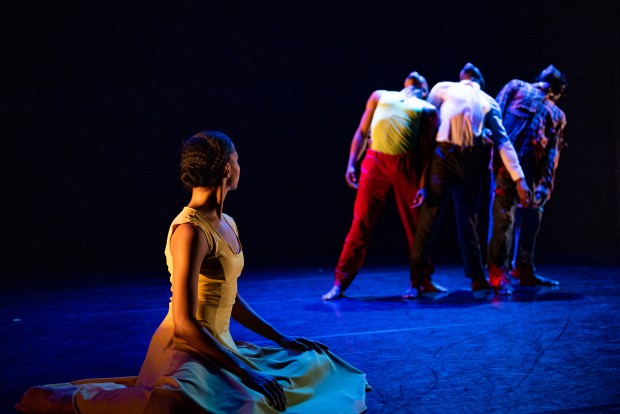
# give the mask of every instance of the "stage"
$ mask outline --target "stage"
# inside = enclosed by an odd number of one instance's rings
[[[404,301],[399,298],[408,278],[406,267],[366,266],[341,300],[325,302],[320,299],[332,283],[331,269],[308,266],[247,269],[239,281],[239,293],[266,319],[285,333],[307,336],[327,344],[331,350],[366,373],[373,390],[367,393],[368,413],[620,413],[620,266],[540,266],[540,274],[561,281],[560,288],[518,288],[512,296],[473,295],[459,265],[438,265],[434,280],[451,290],[447,295]],[[3,339],[1,412],[10,412],[24,390],[31,385],[69,381],[83,378],[136,375],[152,334],[166,312],[170,292],[166,272],[54,273],[31,277],[12,274],[8,288],[0,293]],[[233,323],[232,332],[235,339],[267,345],[267,341]]]

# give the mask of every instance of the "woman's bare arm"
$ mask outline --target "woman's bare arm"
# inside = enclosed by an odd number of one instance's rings
[[[237,295],[235,303],[233,307],[232,314],[233,318],[242,325],[262,336],[275,342],[283,347],[298,349],[304,351],[313,349],[318,352],[322,352],[328,348],[325,345],[302,337],[294,337],[283,334],[266,321],[257,313],[249,305],[240,295]]]

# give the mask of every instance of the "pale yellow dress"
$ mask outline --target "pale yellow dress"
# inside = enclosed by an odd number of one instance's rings
[[[214,336],[217,340],[251,367],[276,377],[285,390],[288,406],[287,413],[328,414],[360,413],[365,411],[365,392],[367,388],[365,374],[331,353],[320,354],[314,351],[303,352],[275,347],[262,347],[247,343],[234,343],[229,331],[229,322],[237,291],[237,281],[243,266],[243,253],[234,251],[208,222],[196,210],[185,207],[172,223],[168,236],[165,252],[170,273],[172,274],[172,263],[170,251],[170,238],[175,228],[182,223],[191,223],[203,230],[211,247],[211,252],[205,261],[199,277],[197,318]],[[263,395],[245,386],[237,376],[204,358],[188,344],[173,336],[173,317],[170,310],[152,338],[144,363],[137,377],[82,380],[71,382],[79,387],[74,396],[74,408],[79,414],[184,413],[244,414],[249,413],[279,413],[271,407]],[[236,225],[230,216],[223,215],[223,219],[227,221],[238,236]],[[68,384],[56,384],[48,387],[64,386]]]

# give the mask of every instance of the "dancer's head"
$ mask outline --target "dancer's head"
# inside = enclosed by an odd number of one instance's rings
[[[469,79],[479,84],[481,89],[484,89],[485,85],[485,81],[481,72],[478,68],[471,63],[467,62],[462,69],[459,76],[460,80]]]
[[[535,80],[537,82],[545,83],[550,90],[554,96],[555,100],[559,99],[559,96],[566,95],[566,91],[568,86],[566,75],[561,73],[554,65],[550,65],[542,71],[540,73]]]
[[[209,187],[222,185],[224,179],[231,176],[231,160],[237,167],[236,158],[236,151],[233,143],[230,138],[223,133],[218,131],[204,131],[196,134],[184,141],[181,156],[181,171],[180,178],[184,186],[189,189],[196,187]],[[234,178],[232,188],[236,187],[236,182],[238,179],[238,171]]]
[[[412,89],[413,95],[420,99],[426,99],[428,94],[429,90],[428,84],[425,78],[416,71],[414,71],[409,74],[405,80],[404,84],[405,88],[411,87]]]

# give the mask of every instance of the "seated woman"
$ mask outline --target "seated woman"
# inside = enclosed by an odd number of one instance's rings
[[[137,377],[85,380],[30,388],[14,408],[23,413],[219,413],[223,414],[292,412],[297,413],[359,413],[365,411],[365,393],[367,386],[364,374],[330,352],[325,345],[303,338],[284,335],[256,314],[237,292],[237,281],[243,266],[243,254],[234,219],[223,213],[223,204],[228,191],[236,189],[240,173],[237,153],[231,140],[221,132],[209,131],[196,134],[184,142],[181,159],[181,181],[192,193],[190,202],[173,221],[169,230],[165,252],[170,273],[172,295],[168,313],[152,338],[144,363]],[[280,347],[261,347],[247,343],[234,343],[229,331],[230,316],[241,324],[276,343]]]

